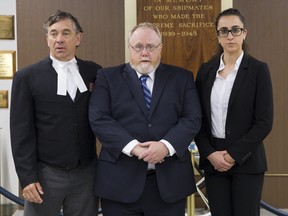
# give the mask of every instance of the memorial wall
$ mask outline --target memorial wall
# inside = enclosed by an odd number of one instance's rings
[[[151,22],[159,28],[161,32],[163,40],[162,62],[183,67],[191,71],[196,75],[198,69],[201,63],[209,60],[216,50],[217,44],[217,40],[214,23],[217,16],[221,10],[221,0],[137,0],[137,23],[144,22]]]

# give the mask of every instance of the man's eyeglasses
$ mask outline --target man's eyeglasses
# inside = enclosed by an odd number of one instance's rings
[[[227,37],[229,33],[229,32],[234,36],[240,36],[245,29],[243,28],[233,28],[230,30],[227,29],[227,28],[223,28],[217,31],[217,35],[220,37]]]
[[[129,44],[130,47],[138,53],[142,52],[145,48],[147,50],[145,51],[152,52],[159,47],[162,43],[160,43],[156,46],[152,44],[148,44],[145,46],[141,45],[143,44],[138,44],[133,47],[133,46]]]

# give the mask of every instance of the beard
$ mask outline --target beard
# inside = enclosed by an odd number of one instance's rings
[[[131,64],[132,68],[138,72],[142,74],[147,74],[151,73],[153,70],[157,70],[156,69],[159,65],[159,63],[155,65],[154,65],[150,63],[142,63],[144,62],[141,63],[137,65]]]

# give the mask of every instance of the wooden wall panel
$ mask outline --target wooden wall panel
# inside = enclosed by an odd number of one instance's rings
[[[264,189],[262,199],[279,208],[288,208],[288,158],[288,147],[287,143],[288,139],[288,116],[287,112],[288,108],[288,63],[287,59],[288,51],[288,44],[285,39],[288,34],[287,24],[288,16],[287,12],[288,8],[288,0],[253,0],[253,5],[250,0],[233,0],[233,6],[239,9],[246,18],[248,32],[246,40],[250,48],[250,53],[255,57],[268,63],[270,68],[273,85],[274,107],[274,120],[273,129],[270,135],[266,138],[265,143],[269,169],[267,173],[268,175],[265,179]],[[275,175],[269,176],[269,174],[279,174]]]
[[[77,17],[84,31],[82,43],[78,49],[77,54],[79,58],[95,61],[105,67],[119,64],[125,62],[125,55],[124,48],[125,44],[124,23],[124,0],[87,0],[83,1],[77,0],[51,0],[47,1],[41,0],[17,0],[17,28],[18,58],[18,68],[21,68],[37,61],[49,55],[49,50],[47,44],[43,25],[50,15],[58,9],[68,11]]]
[[[287,209],[288,207],[287,200],[288,202],[288,194],[287,196],[288,188],[288,176],[266,176],[265,178],[264,187],[262,195],[262,200],[276,208],[283,208]]]

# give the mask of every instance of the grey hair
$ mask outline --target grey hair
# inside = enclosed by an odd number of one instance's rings
[[[71,14],[70,13],[59,10],[58,10],[53,14],[51,15],[45,23],[43,27],[48,33],[48,27],[49,27],[54,24],[61,20],[70,19],[72,21],[74,29],[76,33],[83,33],[83,30],[78,21],[78,19]]]
[[[133,29],[129,32],[128,37],[128,42],[129,42],[132,35],[137,29],[142,28],[147,28],[152,30],[155,31],[155,32],[159,38],[161,43],[162,43],[162,36],[158,27],[157,27],[151,23],[147,22],[143,22],[133,27]]]

